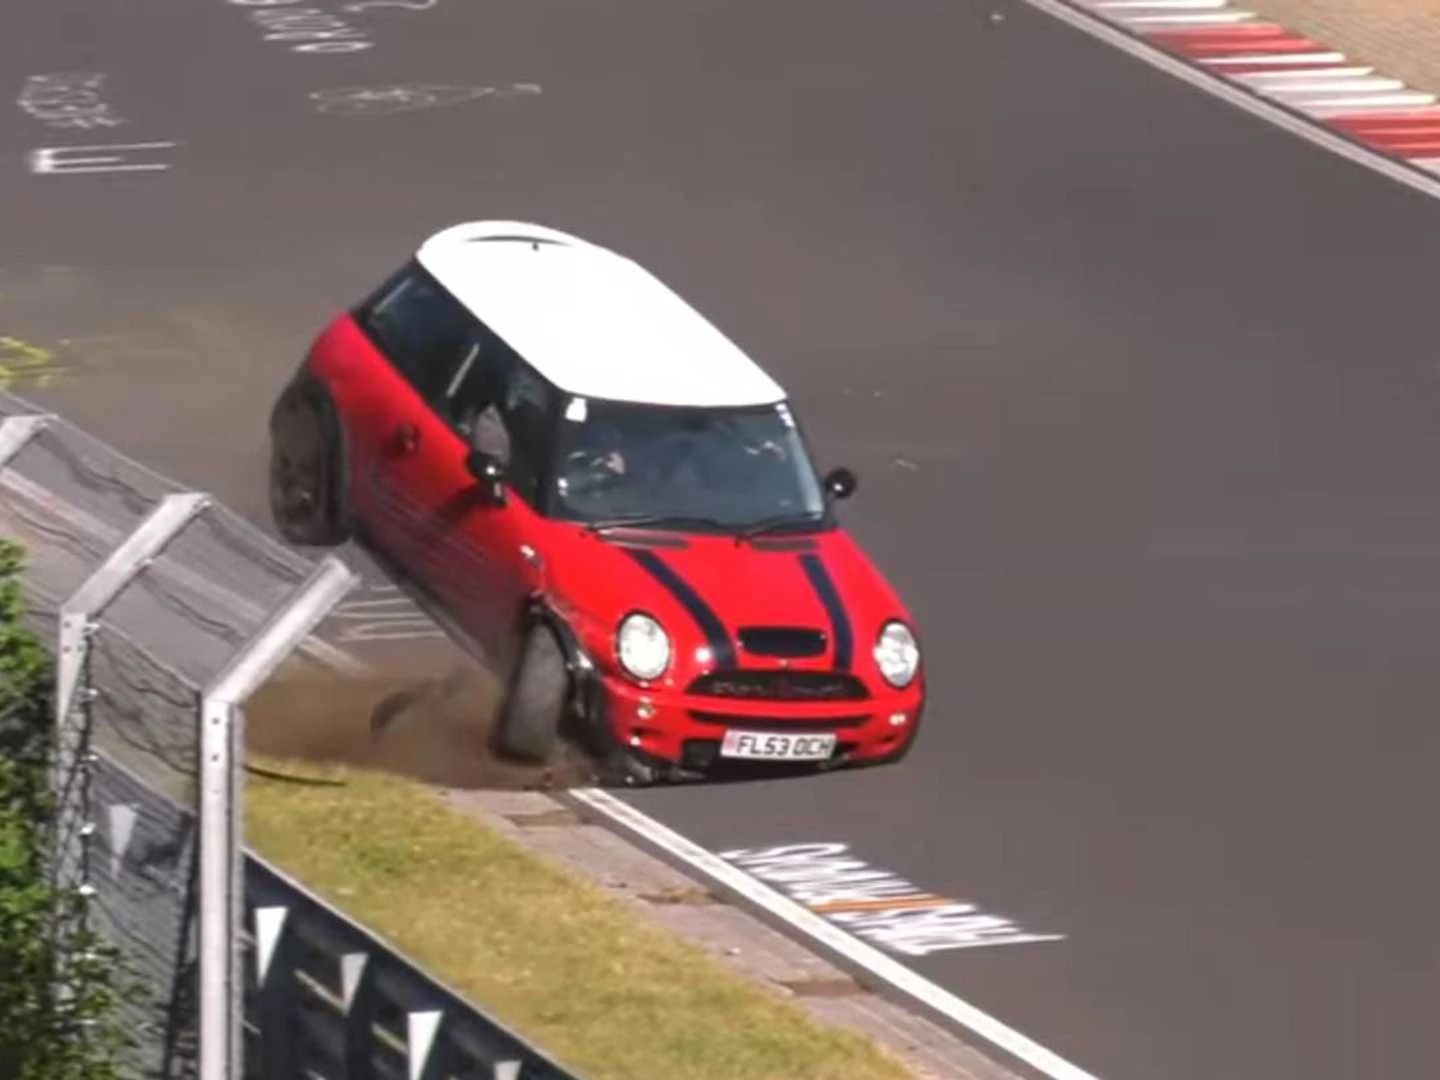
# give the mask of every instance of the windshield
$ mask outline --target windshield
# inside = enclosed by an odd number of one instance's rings
[[[827,509],[823,491],[787,405],[738,408],[684,408],[579,399],[569,401],[560,426],[553,509],[557,517],[593,523],[635,518],[690,519],[677,526],[737,529],[795,519],[797,524],[816,525]]]

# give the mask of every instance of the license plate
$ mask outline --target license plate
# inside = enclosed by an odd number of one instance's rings
[[[729,758],[756,760],[812,761],[828,759],[833,753],[837,739],[834,733],[813,734],[775,733],[729,730],[722,741],[721,756]]]

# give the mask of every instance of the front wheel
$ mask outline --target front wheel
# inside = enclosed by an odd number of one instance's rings
[[[560,740],[560,732],[569,691],[569,677],[563,651],[553,631],[546,624],[537,622],[530,627],[511,677],[497,725],[496,742],[498,749],[508,757],[535,763],[545,763],[551,759]]]

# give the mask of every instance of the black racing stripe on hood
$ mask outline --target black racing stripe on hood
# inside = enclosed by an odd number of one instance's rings
[[[834,638],[834,664],[837,669],[848,670],[853,663],[853,628],[837,587],[820,557],[814,554],[799,555],[799,560],[813,589],[824,608],[830,621]]]
[[[715,612],[693,588],[667,563],[655,551],[626,548],[627,553],[669,591],[691,616],[705,635],[718,668],[734,668],[737,664],[736,649],[723,624]]]

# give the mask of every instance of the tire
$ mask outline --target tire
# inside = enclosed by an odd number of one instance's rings
[[[496,747],[506,757],[533,763],[548,763],[559,745],[561,728],[570,691],[570,680],[564,654],[554,632],[545,623],[537,622],[530,627],[511,677],[495,732]]]
[[[277,404],[271,419],[271,450],[268,481],[271,516],[285,541],[302,546],[331,547],[347,543],[353,531],[347,504],[340,425],[331,401],[322,389],[309,392],[302,388],[287,392]]]

